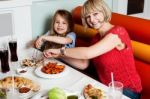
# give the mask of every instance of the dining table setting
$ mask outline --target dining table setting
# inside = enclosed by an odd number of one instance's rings
[[[47,58],[43,57],[43,53],[38,50],[34,48],[30,48],[25,50],[23,54],[19,54],[18,56],[18,60],[16,61],[11,61],[11,57],[9,60],[9,66],[10,70],[7,72],[2,72],[2,69],[0,69],[0,99],[118,99],[116,98],[110,98],[109,95],[110,94],[109,87],[90,77],[77,70],[66,64],[54,58]],[[117,98],[120,99],[131,99],[121,94],[121,98]]]

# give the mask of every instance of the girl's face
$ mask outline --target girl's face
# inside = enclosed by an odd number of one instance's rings
[[[54,31],[59,34],[63,34],[67,32],[68,27],[68,23],[62,16],[58,15],[57,14],[55,19],[54,26]]]
[[[96,29],[100,29],[102,26],[104,22],[104,17],[102,12],[100,12],[96,11],[98,12],[94,11],[90,13],[85,16],[85,19],[88,25],[93,28]]]

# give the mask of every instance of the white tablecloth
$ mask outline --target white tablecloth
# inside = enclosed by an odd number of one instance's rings
[[[75,91],[82,93],[83,88],[88,84],[92,84],[92,85],[100,88],[106,92],[107,94],[108,90],[108,87],[88,76],[78,71],[67,65],[64,66],[67,66],[68,70],[67,74],[61,77],[57,78],[42,78],[36,75],[34,71],[35,69],[35,67],[29,67],[28,72],[27,74],[21,75],[16,74],[16,68],[20,67],[20,62],[17,63],[13,64],[10,64],[11,70],[15,70],[13,72],[13,74],[17,76],[21,76],[31,79],[36,82],[40,84],[41,90],[40,88],[41,93],[43,91],[47,91],[52,88],[54,87],[58,87],[64,89]],[[31,56],[33,51],[29,50],[30,51],[26,51],[26,56],[20,56],[20,61],[25,58],[27,58],[27,56]],[[0,72],[0,79],[5,77],[11,74],[11,72],[7,73],[4,73],[6,74]],[[47,60],[46,58],[46,61],[55,62],[59,62],[58,60],[53,59],[49,59]],[[123,95],[123,99],[129,99],[128,97],[124,96]],[[11,66],[14,65],[16,66]],[[60,62],[62,64],[64,63],[62,63]]]

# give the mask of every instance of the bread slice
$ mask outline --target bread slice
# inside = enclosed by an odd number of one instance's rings
[[[15,88],[19,88],[23,86],[25,86],[29,88],[33,91],[38,91],[40,88],[40,86],[36,83],[29,79],[24,77],[19,77],[15,76],[14,79],[14,86]],[[9,77],[6,77],[0,80],[0,88],[8,89],[12,87],[12,85],[13,81],[11,76],[7,76]]]

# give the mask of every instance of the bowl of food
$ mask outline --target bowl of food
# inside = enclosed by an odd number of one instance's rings
[[[18,89],[19,96],[23,98],[24,97],[25,97],[29,96],[32,92],[31,88],[30,88],[26,86],[23,86],[19,88]]]

